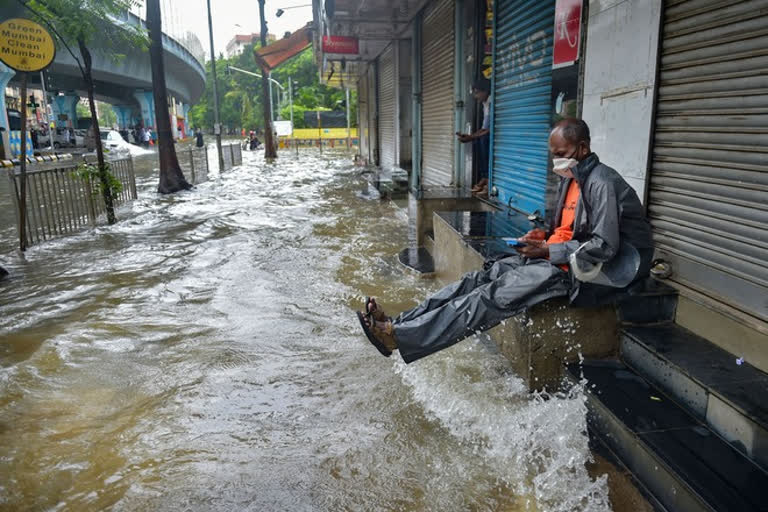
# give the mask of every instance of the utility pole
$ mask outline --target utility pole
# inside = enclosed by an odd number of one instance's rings
[[[271,77],[271,70],[268,75],[269,79],[270,79],[269,84],[269,92],[270,100],[269,104],[270,112],[270,118],[273,123],[275,119],[273,105],[273,95]]]
[[[47,90],[45,82],[45,76],[43,70],[40,73],[41,84],[43,95],[43,106],[46,123],[46,132],[48,133],[49,141],[49,148],[53,153],[54,147],[54,140],[53,133],[51,133],[50,120],[48,116],[48,99]]]
[[[263,68],[262,85],[262,94],[264,101],[265,147],[265,158],[277,158],[277,153],[274,145],[273,136],[273,132],[271,116],[272,107],[271,96],[271,88],[267,70]],[[260,37],[261,47],[265,48],[267,45],[266,37],[267,33],[267,25],[264,12],[264,8],[265,0],[259,0],[260,28]]]
[[[218,95],[217,90],[216,62],[215,55],[213,33],[211,13],[210,0],[207,0],[209,37],[210,41],[211,60],[213,81],[214,111],[214,132],[216,139],[217,150],[219,166],[219,172],[224,171],[224,162],[221,141],[221,127],[219,113]]]
[[[293,101],[292,97],[293,91],[293,83],[290,75],[288,78],[288,92],[290,107],[291,136],[292,144],[295,148],[298,157],[298,148],[296,145],[295,139],[294,118]]]
[[[350,92],[348,87],[345,89],[346,93],[346,111],[347,133],[347,147],[348,153],[351,149],[351,145],[350,118]]]

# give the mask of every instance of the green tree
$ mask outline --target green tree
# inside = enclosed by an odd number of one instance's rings
[[[261,94],[261,83],[259,79],[233,70],[227,73],[227,65],[261,74],[261,70],[253,57],[253,52],[261,46],[257,43],[247,46],[241,54],[228,59],[221,57],[217,60],[217,72],[220,99],[220,114],[223,123],[233,128],[243,128],[247,130],[264,129],[264,105]],[[282,64],[272,72],[272,78],[287,87],[289,77],[299,85],[298,94],[293,98],[294,106],[294,123],[296,128],[305,128],[304,112],[318,110],[344,110],[345,91],[320,84],[311,47]],[[206,64],[207,77],[206,91],[199,103],[190,110],[190,119],[194,126],[212,126],[213,120],[211,83],[212,79],[210,63]],[[357,94],[352,90],[350,103],[351,111],[351,126],[357,126]],[[275,108],[283,119],[290,119],[290,109],[287,101]]]
[[[89,46],[97,42],[100,51],[115,59],[124,57],[117,49],[126,48],[146,48],[147,41],[146,34],[141,27],[123,23],[115,23],[135,4],[135,0],[27,0],[19,0],[33,15],[37,20],[50,27],[78,64],[86,86],[89,100],[91,122],[94,129],[98,166],[98,174],[106,209],[108,224],[116,223],[111,180],[109,172],[105,162],[94,95],[94,83],[92,73],[92,55]],[[70,44],[76,44],[80,54],[80,58],[70,49]]]
[[[81,102],[78,102],[76,106],[76,114],[78,119],[84,118],[86,117],[90,117],[90,111],[88,107]]]
[[[117,124],[117,116],[114,111],[111,105],[103,102],[99,102],[99,120],[100,126],[110,128]]]

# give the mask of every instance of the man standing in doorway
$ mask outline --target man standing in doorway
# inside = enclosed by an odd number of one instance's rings
[[[456,133],[459,141],[463,143],[467,143],[471,142],[473,146],[473,152],[476,156],[477,168],[477,181],[471,191],[479,197],[488,198],[488,180],[489,158],[490,134],[490,113],[492,98],[490,93],[491,89],[490,81],[485,78],[479,78],[473,83],[472,90],[472,94],[476,101],[481,102],[483,107],[483,121],[480,129],[471,134],[466,134]]]

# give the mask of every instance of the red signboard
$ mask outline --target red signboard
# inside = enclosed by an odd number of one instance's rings
[[[553,67],[561,67],[573,64],[579,57],[582,4],[583,0],[557,0],[556,5],[554,35]]]
[[[324,53],[345,54],[353,54],[355,55],[359,53],[359,43],[357,38],[344,36],[323,36],[322,43],[322,49]]]

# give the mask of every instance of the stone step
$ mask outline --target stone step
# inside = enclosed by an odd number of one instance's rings
[[[637,326],[624,328],[621,333],[621,359],[629,366],[642,375],[687,409],[690,413],[703,422],[764,468],[768,468],[768,375],[712,343],[675,324],[660,326]]]
[[[435,265],[431,254],[425,247],[417,247],[415,248],[406,248],[400,251],[398,258],[399,262],[406,267],[416,272],[423,277],[430,277],[434,275],[435,271]]]
[[[768,510],[768,473],[651,384],[618,360],[587,361],[581,364],[568,365],[568,377],[575,382],[586,378],[589,431],[591,435],[604,444],[631,471],[646,490],[669,511],[701,512],[730,511],[748,512]]]
[[[617,312],[620,322],[624,325],[664,324],[673,322],[676,314],[678,293],[676,289],[652,277],[649,277],[630,286],[627,291],[617,302]]]

